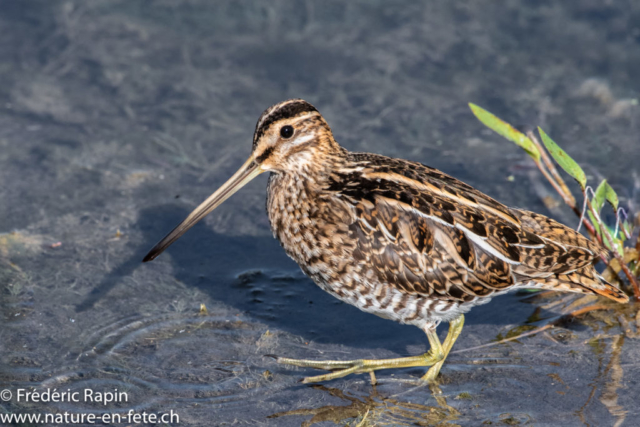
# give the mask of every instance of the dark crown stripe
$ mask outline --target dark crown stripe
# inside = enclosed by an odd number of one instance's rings
[[[317,112],[317,110],[314,106],[303,100],[295,100],[291,101],[287,101],[278,106],[266,110],[258,121],[254,136],[254,145],[273,123],[283,119],[291,118],[303,113],[310,112]]]

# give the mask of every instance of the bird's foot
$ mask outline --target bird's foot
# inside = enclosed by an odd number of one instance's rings
[[[438,351],[435,352],[431,351],[422,355],[402,358],[386,359],[362,359],[346,361],[326,360],[328,361],[319,361],[278,357],[276,359],[279,364],[284,364],[303,367],[333,371],[327,374],[315,376],[307,377],[303,379],[302,383],[312,383],[332,380],[352,374],[365,373],[369,373],[371,378],[371,384],[374,385],[378,382],[373,371],[385,369],[424,366],[434,366],[443,360],[444,354]]]
[[[303,378],[303,383],[311,383],[331,380],[358,373],[369,373],[371,377],[371,382],[374,386],[377,382],[374,371],[385,369],[416,367],[431,367],[420,381],[425,384],[434,384],[442,366],[454,343],[460,334],[464,323],[464,315],[450,322],[449,332],[444,343],[440,343],[434,327],[425,330],[431,347],[430,351],[422,355],[408,357],[388,359],[361,359],[346,361],[340,361],[332,360],[320,361],[279,357],[270,354],[280,364],[286,364],[296,366],[333,371],[327,374]]]

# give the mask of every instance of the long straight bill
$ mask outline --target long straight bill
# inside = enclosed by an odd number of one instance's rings
[[[148,254],[144,257],[143,262],[152,261],[188,230],[237,191],[258,175],[263,172],[259,165],[250,157],[235,174],[216,191],[193,211],[188,217],[152,248]]]

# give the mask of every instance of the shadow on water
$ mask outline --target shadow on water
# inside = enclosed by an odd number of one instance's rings
[[[269,325],[320,343],[346,344],[363,348],[383,347],[404,353],[407,344],[427,345],[422,331],[365,313],[336,299],[323,291],[302,273],[296,264],[288,258],[276,240],[271,237],[233,236],[216,233],[201,222],[179,239],[149,266],[170,260],[175,279],[189,286],[193,286],[210,295],[212,299],[236,308]],[[91,308],[111,290],[143,265],[141,260],[155,243],[189,214],[189,210],[176,205],[161,205],[142,210],[133,229],[137,228],[143,236],[137,244],[132,257],[113,268],[76,308],[79,313]],[[530,305],[518,303],[516,296],[501,296],[503,304],[508,302],[513,309],[497,312],[486,305],[474,309],[467,316],[467,324],[479,323],[498,325],[518,322],[531,311]],[[396,337],[391,343],[389,337]]]
[[[356,308],[337,300],[323,291],[302,273],[294,262],[288,258],[276,240],[272,237],[232,236],[213,232],[202,221],[177,241],[150,266],[170,259],[174,278],[188,286],[193,286],[208,294],[213,299],[245,312],[269,325],[320,343],[336,343],[367,348],[385,347],[402,352],[407,344],[427,345],[422,331],[365,313]],[[189,214],[188,210],[176,205],[162,205],[142,210],[134,227],[140,230],[143,237],[134,250],[135,255],[113,268],[76,308],[78,312],[87,310],[142,265],[141,260],[154,244]],[[467,324],[479,323],[496,325],[519,322],[531,309],[529,305],[517,302],[515,296],[501,296],[503,304],[508,297],[514,309],[498,312],[486,306],[476,307],[467,317]],[[397,337],[391,343],[389,337]]]
[[[410,342],[420,343],[427,341],[421,331],[370,315],[337,300],[320,289],[300,271],[295,263],[288,259],[276,240],[270,237],[240,236],[229,236],[213,232],[203,223],[199,223],[160,256],[159,262],[166,262],[169,258],[173,268],[173,275],[177,280],[206,292],[213,299],[236,308],[266,323],[270,327],[277,328],[321,342],[341,343],[356,346],[372,347],[383,344],[390,337],[398,337],[398,344],[403,346]],[[136,226],[145,236],[136,247],[134,256],[113,268],[80,304],[76,305],[76,311],[84,311],[91,308],[113,288],[142,265],[141,260],[148,250],[167,232],[188,215],[189,211],[174,205],[164,205],[142,210]]]

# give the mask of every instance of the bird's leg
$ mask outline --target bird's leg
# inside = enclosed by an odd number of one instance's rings
[[[326,381],[342,377],[355,373],[365,373],[383,369],[428,366],[432,367],[422,379],[432,381],[436,377],[447,355],[461,331],[463,323],[463,316],[451,323],[448,335],[443,346],[439,341],[435,328],[432,324],[425,330],[431,347],[429,351],[423,355],[400,358],[386,359],[363,359],[344,361],[329,360],[325,361],[319,361],[300,359],[294,359],[278,357],[277,362],[281,364],[287,364],[296,366],[335,371],[333,373],[304,378],[303,383]],[[372,376],[372,381],[376,378]]]
[[[442,360],[433,365],[421,379],[428,382],[434,382],[436,377],[437,377],[444,362],[449,353],[460,334],[463,328],[464,322],[464,315],[461,316],[450,322],[448,333],[442,346],[444,352]]]

